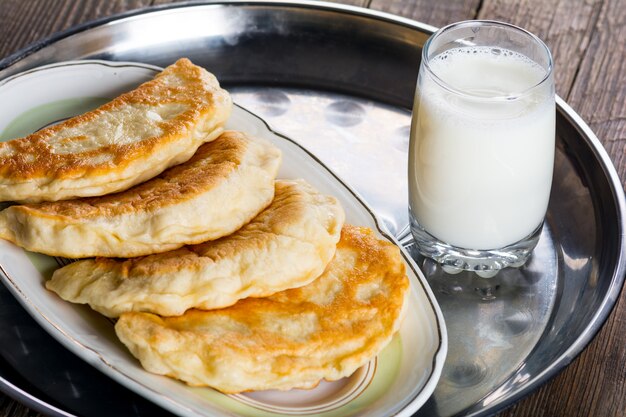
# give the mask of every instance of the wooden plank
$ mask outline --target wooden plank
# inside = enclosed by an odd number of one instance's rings
[[[330,0],[334,3],[339,3],[347,5],[359,6],[360,7],[368,7],[370,0]]]
[[[2,0],[0,16],[0,57],[4,57],[36,41],[49,36],[56,32],[64,30],[81,23],[127,10],[144,7],[150,4],[151,0],[76,1],[64,0]]]
[[[29,409],[23,405],[0,393],[0,416],[21,417],[44,417],[43,415],[35,412]]]
[[[402,0],[372,0],[369,7],[376,10],[387,12],[409,18],[438,27],[444,26],[453,22],[475,18],[477,12],[480,4],[480,0],[416,0],[412,1]]]
[[[339,3],[343,4],[363,7],[367,7],[369,0],[329,0],[335,3]],[[172,3],[188,1],[189,0],[154,0],[153,3],[155,5]]]
[[[558,0],[554,1],[536,0],[484,0],[478,15],[478,19],[489,19],[509,22],[524,28],[534,33],[547,43],[552,52],[555,64],[555,79],[557,93],[563,97],[567,97],[572,87],[575,76],[583,55],[588,46],[603,0]]]
[[[626,185],[626,45],[624,41],[626,37],[626,8],[623,0],[608,0],[603,8],[596,28],[575,81],[574,87],[568,97],[568,101],[589,124],[593,130],[603,143],[613,160],[622,181],[622,185]]]

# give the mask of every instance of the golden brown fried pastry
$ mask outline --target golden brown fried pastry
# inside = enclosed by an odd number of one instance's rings
[[[230,234],[248,222],[271,203],[274,195],[274,181],[280,164],[281,152],[268,142],[257,139],[250,140],[243,133],[228,131],[212,142],[202,145],[189,161],[169,169],[157,177],[123,192],[100,197],[12,206],[0,212],[0,238],[7,239],[29,250],[56,256],[75,258],[98,256],[117,257],[131,257],[156,253],[179,248],[184,245],[204,242]]]
[[[157,175],[169,167],[188,160],[202,143],[215,139],[222,131],[222,127],[231,112],[232,104],[229,94],[221,88],[214,76],[185,58],[166,68],[152,80],[96,109],[22,138],[0,143],[0,201],[24,201],[31,202],[64,200],[75,197],[98,196],[126,189]]]
[[[335,252],[344,218],[344,212],[336,199],[319,193],[304,181],[282,181],[276,181],[275,197],[270,205],[249,223],[233,234],[220,239],[159,254],[125,260],[101,258],[79,261],[57,270],[46,284],[47,288],[56,292],[64,299],[76,303],[86,303],[106,316],[115,317],[124,312],[135,311],[146,311],[164,315],[179,315],[191,308],[213,309],[228,306],[243,298],[265,296],[290,288],[306,285],[321,274]]]
[[[336,380],[349,375],[376,355],[385,347],[399,328],[409,290],[409,284],[398,248],[391,243],[377,239],[369,229],[345,226],[335,256],[322,276],[306,286],[281,292],[264,299],[245,299],[228,308],[209,311],[191,310],[179,317],[162,318],[149,313],[124,313],[115,326],[117,335],[147,371],[176,378],[195,386],[209,386],[226,393],[271,389],[312,388],[322,379]]]

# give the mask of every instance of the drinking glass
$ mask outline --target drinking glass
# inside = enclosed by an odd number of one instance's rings
[[[466,21],[453,24],[437,31],[424,45],[413,107],[409,154],[409,210],[412,233],[419,251],[442,265],[447,272],[473,271],[488,278],[507,266],[519,267],[525,263],[538,241],[547,209],[553,172],[555,139],[555,99],[552,58],[549,49],[538,37],[514,25],[492,21]]]

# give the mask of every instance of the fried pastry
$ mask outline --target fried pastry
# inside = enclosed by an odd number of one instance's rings
[[[321,274],[334,254],[344,220],[343,209],[334,197],[323,195],[302,180],[290,181],[280,180],[275,182],[275,197],[270,205],[249,223],[231,235],[212,241],[159,254],[125,260],[100,258],[79,261],[57,270],[46,284],[47,288],[54,291],[66,300],[77,303],[87,303],[95,310],[109,317],[115,317],[124,312],[133,311],[146,311],[168,316],[181,314],[190,308],[212,309],[228,306],[245,297],[262,297],[290,288],[306,285]]]
[[[98,196],[123,190],[157,175],[169,167],[187,161],[202,143],[211,141],[221,134],[223,125],[231,112],[232,102],[228,93],[220,87],[216,78],[204,69],[194,65],[187,59],[181,59],[160,73],[152,80],[98,108],[22,138],[0,143],[0,201],[14,201],[33,202],[62,200],[77,197]]]
[[[409,284],[398,248],[391,243],[377,239],[370,229],[345,226],[334,257],[323,275],[306,286],[281,292],[264,299],[245,299],[228,308],[209,311],[191,310],[178,317],[163,318],[149,313],[123,313],[114,327],[118,336],[147,371],[179,379],[193,386],[209,386],[228,394],[253,390],[304,388],[314,387],[322,378],[331,381],[348,376],[380,352],[399,328],[409,290]]]
[[[157,177],[123,192],[100,197],[12,206],[0,212],[0,238],[9,240],[26,249],[54,256],[77,258],[98,256],[115,257],[132,257],[162,252],[179,248],[186,244],[200,243],[230,234],[248,222],[271,203],[274,195],[274,182],[281,160],[281,151],[265,140],[249,139],[242,132],[228,131],[212,142],[202,145],[189,161],[169,169]]]

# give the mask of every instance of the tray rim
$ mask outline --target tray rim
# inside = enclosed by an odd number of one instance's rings
[[[0,73],[6,69],[34,53],[48,46],[61,40],[90,29],[145,14],[166,11],[183,8],[219,6],[226,7],[255,6],[273,6],[323,10],[335,12],[339,12],[386,21],[419,30],[429,35],[435,32],[438,28],[428,24],[389,13],[352,5],[313,0],[187,0],[176,3],[168,3],[143,7],[99,18],[73,26],[36,41],[20,49],[0,60]]]
[[[526,386],[510,393],[509,397],[498,406],[489,411],[496,412],[508,407],[550,380],[575,359],[595,337],[606,322],[623,289],[626,272],[626,257],[623,252],[626,247],[626,200],[623,186],[611,159],[601,142],[584,120],[561,98],[556,96],[557,109],[579,133],[598,161],[609,186],[616,207],[619,243],[619,254],[606,295],[584,329],[573,344],[544,370],[531,379]],[[285,7],[320,10],[359,16],[402,26],[430,35],[438,28],[418,21],[387,13],[355,6],[322,1],[302,0],[203,0],[144,7],[85,22],[37,41],[9,55],[0,61],[0,81],[12,75],[3,76],[2,72],[36,52],[61,40],[88,30],[97,27],[150,13],[157,13],[177,9],[197,7],[235,7],[246,6]],[[49,412],[56,408],[18,388],[19,393],[7,386],[16,387],[12,384],[4,385],[5,379],[0,377],[0,391],[34,409]],[[482,415],[484,411],[478,410],[468,415]],[[50,408],[38,408],[47,404]]]

